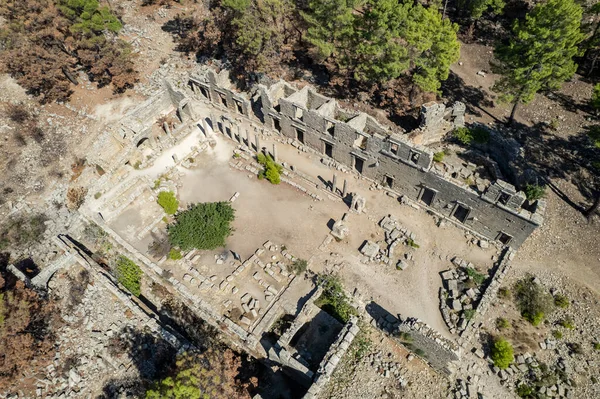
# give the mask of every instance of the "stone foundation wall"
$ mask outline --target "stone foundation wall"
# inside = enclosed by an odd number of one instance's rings
[[[306,399],[311,399],[318,398],[319,393],[330,379],[337,365],[341,359],[348,350],[354,339],[360,330],[358,326],[358,319],[353,316],[338,335],[337,339],[332,345],[321,362],[318,370],[314,378],[313,383],[303,398]]]

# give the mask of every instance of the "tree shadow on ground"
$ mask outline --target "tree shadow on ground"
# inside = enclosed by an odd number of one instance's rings
[[[553,133],[545,123],[538,123],[532,126],[516,123],[511,131],[516,132],[515,137],[521,144],[525,152],[524,156],[528,163],[544,181],[544,183],[564,201],[578,211],[583,212],[590,204],[583,202],[577,202],[571,199],[553,183],[551,179],[563,179],[568,180],[576,186],[582,195],[591,201],[595,192],[600,186],[598,164],[600,160],[600,149],[595,147],[588,136],[590,128],[586,128],[578,134],[567,137],[561,137]]]
[[[447,80],[442,83],[442,87],[441,89],[444,97],[454,101],[460,101],[465,103],[467,113],[469,113],[480,117],[484,114],[488,115],[497,122],[501,122],[497,117],[491,114],[482,107],[489,107],[493,106],[493,102],[488,94],[482,89],[466,85],[463,79],[453,72],[451,71]]]
[[[103,389],[103,394],[98,398],[109,399],[123,396],[130,397],[143,397],[146,390],[153,382],[165,377],[174,365],[177,350],[166,341],[149,332],[138,330],[131,327],[126,327],[116,334],[109,342],[108,353],[115,357],[125,353],[132,359],[132,364],[137,372],[137,377],[127,376],[119,378],[113,378],[106,383]]]
[[[585,101],[581,102],[576,100],[571,96],[567,94],[559,92],[551,92],[546,94],[546,97],[551,100],[556,101],[560,106],[562,108],[569,112],[576,113],[581,112],[590,115],[594,115],[594,110],[590,105],[589,101]]]

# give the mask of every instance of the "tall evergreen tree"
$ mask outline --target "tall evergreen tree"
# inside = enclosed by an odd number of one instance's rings
[[[476,21],[478,19],[482,16],[484,12],[489,11],[493,13],[498,14],[502,12],[505,5],[504,0],[459,0],[459,6],[463,14],[468,16]]]
[[[448,78],[450,65],[459,60],[460,50],[460,44],[457,39],[458,26],[447,19],[443,19],[440,13],[435,8],[426,8],[417,3],[409,12],[410,17],[403,34],[410,48],[411,68],[411,75],[414,86],[411,92],[411,103],[414,97],[415,87],[427,92],[438,92],[442,82]]]
[[[501,100],[514,104],[508,122],[512,124],[519,103],[528,104],[539,90],[556,90],[575,73],[577,66],[572,58],[579,54],[578,44],[585,38],[580,31],[580,24],[582,16],[582,8],[572,0],[550,0],[538,5],[526,16],[525,20],[515,22],[513,29],[513,34],[508,43],[499,45],[494,51],[499,63],[494,65],[494,71],[503,75],[495,84],[493,89],[501,94]]]
[[[407,20],[409,6],[401,4],[396,0],[368,0],[363,9],[361,17],[355,20],[355,42],[353,48],[353,53],[355,57],[354,70],[354,76],[357,81],[383,82],[395,78],[408,69],[409,65],[408,51],[401,37],[401,29],[403,22]]]
[[[351,42],[354,31],[354,27],[355,17],[354,10],[362,4],[365,0],[310,0],[308,6],[308,11],[301,13],[308,26],[304,38],[308,43],[312,45],[317,59],[323,63],[329,59],[340,68],[346,68],[349,63],[349,53],[352,49]]]

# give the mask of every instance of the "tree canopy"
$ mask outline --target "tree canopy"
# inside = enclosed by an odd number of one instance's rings
[[[227,399],[232,398],[249,399],[250,397],[246,389],[248,385],[240,383],[236,378],[238,370],[241,366],[241,360],[230,349],[218,350],[211,348],[202,354],[192,353],[184,353],[177,358],[175,370],[172,374],[158,382],[146,392],[146,399]]]
[[[410,76],[413,83],[423,91],[437,92],[443,80],[447,79],[450,65],[458,60],[460,47],[456,35],[458,27],[447,19],[443,20],[438,10],[409,2],[403,3],[393,0],[368,0],[364,1],[334,1],[330,2],[310,1],[308,10],[302,14],[308,26],[305,37],[313,47],[313,51],[334,73],[349,74],[358,82],[383,83],[404,75]]]
[[[527,104],[534,98],[535,94],[541,90],[557,90],[563,82],[571,78],[578,67],[572,59],[581,52],[577,45],[585,38],[580,29],[582,11],[581,7],[572,0],[550,0],[536,5],[523,21],[515,21],[513,28],[513,33],[509,41],[496,47],[495,52],[498,62],[495,66],[495,72],[500,73],[501,77],[495,84],[493,89],[501,94],[501,100],[514,104],[509,121],[513,121],[516,108],[519,103]]]
[[[230,224],[234,219],[234,210],[229,202],[216,202],[212,203],[201,203],[192,206],[188,209],[175,215],[175,223],[168,226],[168,234],[171,245],[178,247],[182,250],[186,251],[194,248],[199,249],[214,249],[225,245],[225,239],[231,234],[232,230]]]
[[[92,81],[97,82],[101,87],[112,83],[115,92],[120,92],[133,85],[137,80],[137,74],[132,61],[133,56],[130,44],[115,37],[122,27],[120,20],[108,7],[102,6],[95,0],[8,0],[0,2],[0,15],[9,22],[0,27],[0,70],[11,74],[29,93],[39,97],[41,102],[49,102],[57,100],[67,100],[72,93],[70,83],[76,83],[75,71],[82,67]]]

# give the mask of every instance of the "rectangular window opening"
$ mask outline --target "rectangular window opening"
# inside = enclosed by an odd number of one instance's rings
[[[385,185],[389,188],[393,188],[394,178],[391,176],[386,175],[384,181]]]
[[[419,160],[420,156],[420,153],[412,151],[410,153],[410,161],[413,163],[417,164]]]
[[[199,88],[200,92],[205,98],[209,99],[208,91],[204,87],[200,86]]]
[[[390,151],[392,154],[397,156],[399,151],[399,146],[396,144],[392,143],[390,147]]]
[[[280,120],[273,118],[273,120],[274,128],[279,132],[281,132],[281,127]]]
[[[499,196],[498,200],[501,204],[506,205],[509,201],[511,197],[510,195],[504,192],[501,192]]]
[[[242,102],[236,100],[235,102],[238,113],[243,114],[243,109]]]
[[[436,193],[435,191],[428,188],[424,187],[421,195],[421,199],[420,200],[424,203],[429,206],[432,206]]]
[[[501,242],[502,244],[507,245],[512,241],[512,237],[509,235],[503,232],[500,232],[497,238],[497,240]]]
[[[363,172],[364,165],[364,161],[362,159],[355,157],[354,158],[354,167],[356,171],[362,174]]]
[[[301,143],[304,144],[304,132],[302,130],[298,129],[296,129],[297,136],[297,140]]]
[[[327,122],[327,127],[326,129],[329,134],[333,137],[334,137],[335,124],[331,122]]]
[[[330,144],[326,142],[324,142],[324,149],[325,155],[331,158],[333,158],[333,145]]]
[[[454,217],[462,223],[465,223],[467,219],[470,212],[470,209],[458,203],[453,213],[453,217]]]
[[[360,134],[357,134],[357,137],[354,143],[354,147],[359,148],[363,150],[366,150],[367,148],[367,138],[364,136]]]
[[[222,103],[225,107],[228,107],[227,103],[227,99],[225,94],[221,93],[219,93],[220,98]]]

